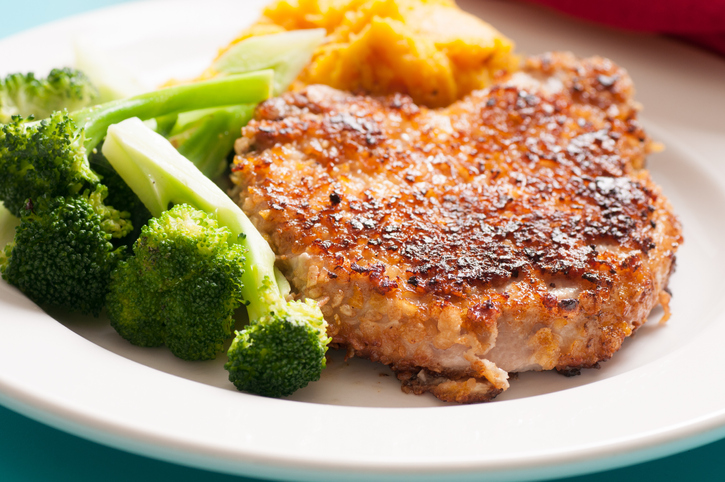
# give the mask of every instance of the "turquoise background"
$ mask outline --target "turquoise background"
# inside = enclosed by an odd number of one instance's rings
[[[0,480],[7,482],[60,481],[88,482],[155,481],[172,480],[176,482],[196,481],[215,482],[253,482],[259,480],[222,474],[189,468],[131,454],[88,441],[44,425],[0,406]],[[562,479],[573,482],[587,481],[596,482],[611,481],[687,480],[695,482],[714,480],[722,480],[725,473],[725,439],[696,449],[662,459],[633,466],[585,476]],[[57,19],[98,8],[125,2],[129,0],[39,0],[28,2],[4,0],[2,4],[2,16],[0,20],[0,38]]]

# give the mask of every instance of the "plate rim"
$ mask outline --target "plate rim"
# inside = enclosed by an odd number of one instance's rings
[[[29,417],[73,434],[124,450],[146,455],[153,452],[157,458],[186,465],[242,475],[291,478],[302,476],[311,481],[318,477],[331,478],[350,468],[369,471],[364,476],[376,475],[394,480],[430,475],[439,477],[440,473],[430,472],[457,470],[456,476],[462,480],[480,476],[483,469],[497,480],[518,480],[534,474],[548,478],[579,474],[641,462],[702,445],[725,436],[725,408],[693,421],[639,437],[630,437],[616,448],[610,439],[606,447],[591,445],[577,452],[551,454],[544,451],[526,460],[517,459],[498,463],[449,459],[447,463],[435,462],[437,468],[408,459],[404,465],[390,460],[379,461],[376,467],[363,460],[324,464],[321,460],[305,463],[302,458],[293,459],[247,451],[245,461],[234,460],[240,451],[220,452],[218,447],[204,447],[201,451],[187,440],[174,446],[172,437],[160,444],[149,440],[161,440],[158,434],[136,428],[124,431],[101,413],[93,412],[93,417],[80,409],[78,403],[63,399],[68,393],[61,390],[57,395],[62,401],[39,398],[36,389],[18,380],[9,380],[0,375],[0,404]],[[100,19],[106,16],[125,13],[131,9],[153,9],[172,2],[168,0],[156,0],[143,2],[129,2],[84,13],[56,21],[0,39],[0,50],[24,37]],[[15,308],[32,316],[32,323],[47,328],[50,320],[67,334],[69,339],[78,338],[74,343],[87,343],[101,349],[54,321],[30,303],[20,302]],[[335,407],[332,411],[364,410],[374,412],[377,417],[381,412],[445,410],[472,411],[463,407],[412,408],[405,409],[387,408]],[[719,333],[725,331],[721,326],[711,326],[696,338],[705,338],[712,331]],[[247,405],[258,406],[261,400],[235,393],[234,397],[244,397]],[[271,405],[300,403],[281,400],[264,400]],[[184,0],[173,4],[198,5],[191,0]],[[561,397],[562,391],[538,397]],[[9,329],[0,319],[0,334]],[[2,284],[0,294],[14,289]],[[221,4],[231,4],[231,0],[213,0]],[[636,377],[638,369],[625,375]],[[141,371],[154,369],[139,365]],[[505,403],[524,403],[513,399]],[[196,382],[181,380],[182,385]],[[221,389],[206,387],[204,391]],[[724,317],[721,310],[716,316]]]

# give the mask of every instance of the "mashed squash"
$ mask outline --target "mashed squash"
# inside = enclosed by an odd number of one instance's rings
[[[499,72],[514,69],[518,59],[512,54],[513,43],[488,24],[459,9],[453,0],[279,0],[266,8],[261,18],[230,45],[249,37],[297,29],[324,28],[328,35],[327,41],[317,49],[310,64],[300,74],[292,88],[319,83],[346,90],[382,94],[401,92],[411,95],[416,102],[432,107],[445,106],[475,89],[487,86]]]

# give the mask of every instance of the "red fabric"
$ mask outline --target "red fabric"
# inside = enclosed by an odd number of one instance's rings
[[[575,0],[528,0],[534,3],[541,4],[580,18],[629,30],[652,32],[675,35],[725,55],[725,0],[611,0],[597,1]]]

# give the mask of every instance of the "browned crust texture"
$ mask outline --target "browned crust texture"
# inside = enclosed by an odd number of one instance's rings
[[[626,72],[605,58],[578,59],[569,54],[555,53],[529,59],[524,70],[441,110],[421,108],[404,95],[376,98],[315,86],[264,102],[238,142],[234,170],[236,198],[279,255],[281,266],[300,295],[321,300],[334,344],[358,355],[392,366],[408,392],[430,391],[441,399],[462,402],[487,401],[508,387],[507,372],[556,369],[567,372],[608,359],[645,319],[666,286],[681,236],[680,226],[669,204],[643,167],[651,143],[638,122],[631,81]]]

